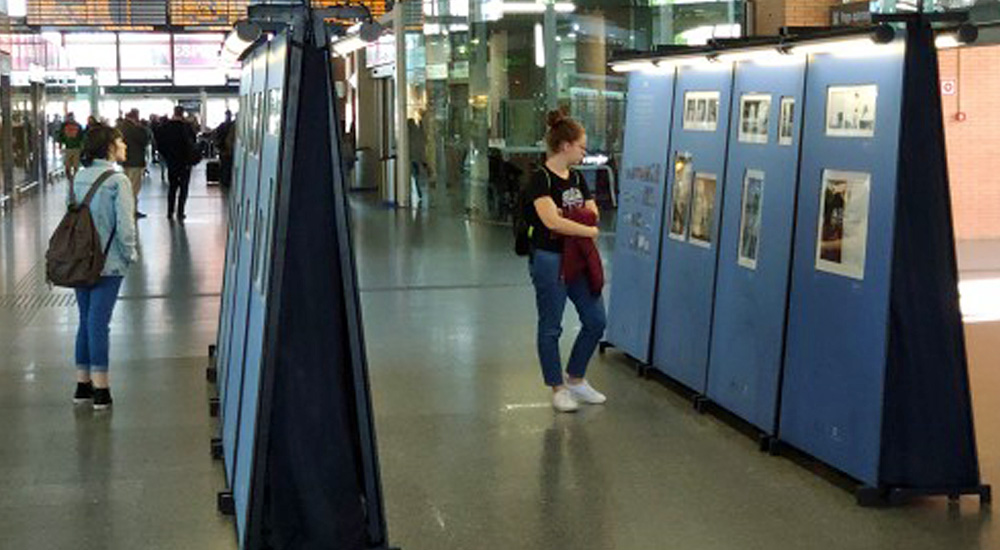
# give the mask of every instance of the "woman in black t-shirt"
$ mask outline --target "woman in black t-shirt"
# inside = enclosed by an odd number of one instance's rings
[[[576,411],[581,403],[599,404],[605,402],[606,397],[592,388],[585,379],[587,365],[604,332],[605,312],[602,297],[591,293],[586,278],[582,277],[568,285],[560,278],[564,236],[597,238],[598,228],[577,223],[562,216],[563,212],[573,208],[587,208],[598,214],[597,206],[579,173],[571,171],[569,167],[580,163],[585,155],[586,135],[582,126],[559,111],[551,111],[548,116],[549,129],[546,135],[548,154],[544,166],[532,176],[528,191],[533,204],[528,216],[532,246],[529,268],[535,292],[538,315],[537,346],[545,384],[553,389],[553,408],[562,412]],[[567,297],[573,302],[583,326],[576,339],[567,366],[568,380],[564,381],[559,346],[562,329],[561,323]]]

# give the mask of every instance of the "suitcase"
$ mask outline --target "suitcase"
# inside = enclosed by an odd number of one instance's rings
[[[219,184],[221,179],[221,163],[217,160],[211,160],[206,163],[206,179],[208,184]]]

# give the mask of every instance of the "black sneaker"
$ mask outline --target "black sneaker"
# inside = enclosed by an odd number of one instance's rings
[[[113,402],[109,388],[95,388],[93,391],[93,406],[94,410],[105,410],[110,408]]]
[[[94,388],[92,382],[78,382],[73,398],[74,404],[81,404],[94,399]]]

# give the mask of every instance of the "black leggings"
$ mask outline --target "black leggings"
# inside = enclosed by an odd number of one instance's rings
[[[168,216],[172,216],[175,211],[180,215],[184,215],[190,180],[191,172],[191,167],[186,165],[168,165],[168,172],[169,185],[168,194]],[[177,199],[178,190],[180,192],[179,203]]]

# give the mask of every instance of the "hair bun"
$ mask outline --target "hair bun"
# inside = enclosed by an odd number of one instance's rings
[[[546,120],[547,126],[551,128],[568,118],[565,112],[560,109],[556,109],[548,112]]]

